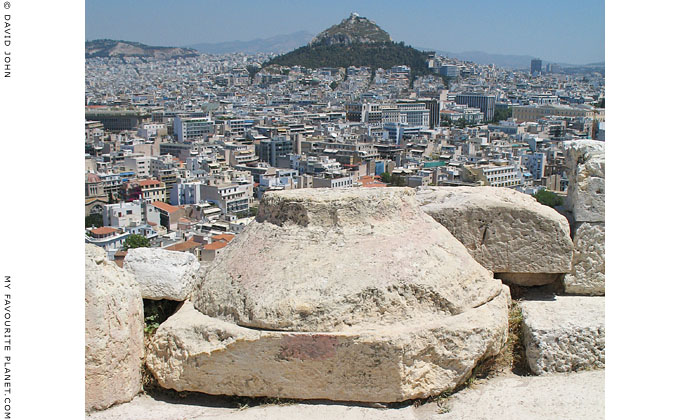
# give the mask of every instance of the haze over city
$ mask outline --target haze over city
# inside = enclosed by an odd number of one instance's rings
[[[429,3],[408,1],[383,1],[379,2],[353,1],[342,3],[321,2],[300,0],[288,2],[274,0],[261,2],[229,2],[213,0],[189,1],[155,1],[139,2],[129,0],[114,2],[99,0],[86,0],[86,40],[106,38],[140,42],[149,45],[172,46],[187,46],[200,43],[215,43],[240,40],[245,41],[304,31],[315,35],[353,11],[374,21],[391,35],[393,40],[420,48],[459,53],[470,51],[480,51],[491,54],[528,55],[552,62],[574,64],[586,64],[604,61],[604,1],[588,0],[577,2],[552,2],[546,1],[514,2],[502,0],[489,3],[461,1],[444,1]]]

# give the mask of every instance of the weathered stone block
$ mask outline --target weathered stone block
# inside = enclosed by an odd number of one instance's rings
[[[180,391],[196,391],[210,394],[373,402],[390,402],[431,396],[456,386],[467,378],[478,361],[498,353],[507,336],[509,293],[505,285],[500,294],[482,306],[458,315],[359,329],[354,328],[336,332],[298,332],[264,331],[241,327],[233,323],[203,315],[188,302],[158,329],[146,363],[162,386]]]
[[[571,273],[567,274],[564,279],[565,289],[567,293],[587,295],[605,295],[605,225],[602,223],[581,223],[576,225],[574,237],[574,252],[572,269]]]
[[[570,271],[572,256],[572,243],[567,219],[552,208],[540,204],[533,197],[507,188],[487,187],[424,187],[417,190],[417,198],[423,210],[444,226],[461,242],[478,262],[501,277],[514,283],[527,286],[545,284],[553,281],[558,276],[528,274],[565,273]],[[502,273],[515,273],[510,275]]]
[[[215,259],[187,305],[158,329],[147,364],[163,387],[216,394],[388,402],[433,395],[464,380],[477,362],[499,351],[507,336],[508,289],[490,275],[446,229],[420,210],[413,190],[406,188],[378,189],[308,189],[265,194],[254,223],[247,226]]]
[[[524,301],[520,303],[523,315],[522,332],[526,350],[526,357],[531,370],[536,374],[574,371],[593,368],[603,368],[605,364],[605,310],[603,297],[589,297],[559,296],[551,301]]]
[[[178,301],[183,301],[188,297],[198,279],[197,275],[201,265],[193,254],[154,248],[136,248],[129,250],[125,258],[123,268],[132,273],[139,284],[141,288],[142,297],[146,299],[158,300],[163,299]]]
[[[144,354],[143,315],[143,305],[139,286],[130,273],[118,267],[112,262],[108,261],[104,250],[96,246],[86,244],[85,309],[85,372],[86,410],[104,409],[114,404],[130,401],[142,388],[141,367]]]
[[[567,173],[569,178],[568,195],[566,201],[566,208],[571,211],[576,222],[605,222],[605,163],[604,142],[589,140],[578,140],[565,143]]]

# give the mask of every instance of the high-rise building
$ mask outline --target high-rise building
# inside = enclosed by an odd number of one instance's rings
[[[542,61],[539,59],[532,59],[531,62],[531,68],[530,73],[533,75],[537,74],[541,74],[542,70]]]
[[[470,93],[468,94],[456,94],[455,99],[456,103],[460,105],[467,105],[468,107],[479,108],[482,112],[484,116],[484,121],[489,121],[493,120],[495,110],[496,96]]]
[[[293,151],[292,141],[288,138],[284,136],[279,136],[268,140],[261,140],[258,148],[259,154],[259,158],[261,161],[268,162],[271,166],[276,167],[277,165],[277,158],[280,156],[286,156]]]

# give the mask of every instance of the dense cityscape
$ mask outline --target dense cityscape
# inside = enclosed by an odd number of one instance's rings
[[[569,182],[564,167],[563,142],[571,139],[605,139],[604,76],[596,72],[568,74],[557,65],[532,60],[531,69],[517,70],[472,63],[429,53],[427,63],[429,74],[412,77],[410,67],[400,64],[387,69],[351,66],[347,68],[260,67],[276,55],[236,53],[162,59],[151,57],[96,57],[86,59],[85,165],[87,241],[108,249],[110,259],[122,250],[129,235],[143,235],[152,245],[195,253],[201,260],[208,260],[250,221],[260,198],[268,191],[308,188],[483,185],[508,187],[532,195],[544,189],[563,196]]]

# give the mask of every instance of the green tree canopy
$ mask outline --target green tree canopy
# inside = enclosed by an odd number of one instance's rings
[[[124,250],[135,248],[144,247],[150,247],[150,243],[149,239],[141,235],[137,234],[132,234],[126,238],[123,247]]]
[[[102,216],[99,214],[92,214],[90,215],[85,217],[85,226],[86,228],[95,227],[102,227],[103,225]]]
[[[490,122],[494,123],[498,123],[500,121],[507,120],[507,119],[512,117],[512,109],[511,107],[508,107],[504,108],[499,108],[495,109],[494,116],[493,120]]]
[[[563,198],[551,191],[550,191],[544,189],[539,191],[533,195],[537,200],[538,202],[542,204],[553,208],[562,204],[563,202]]]

